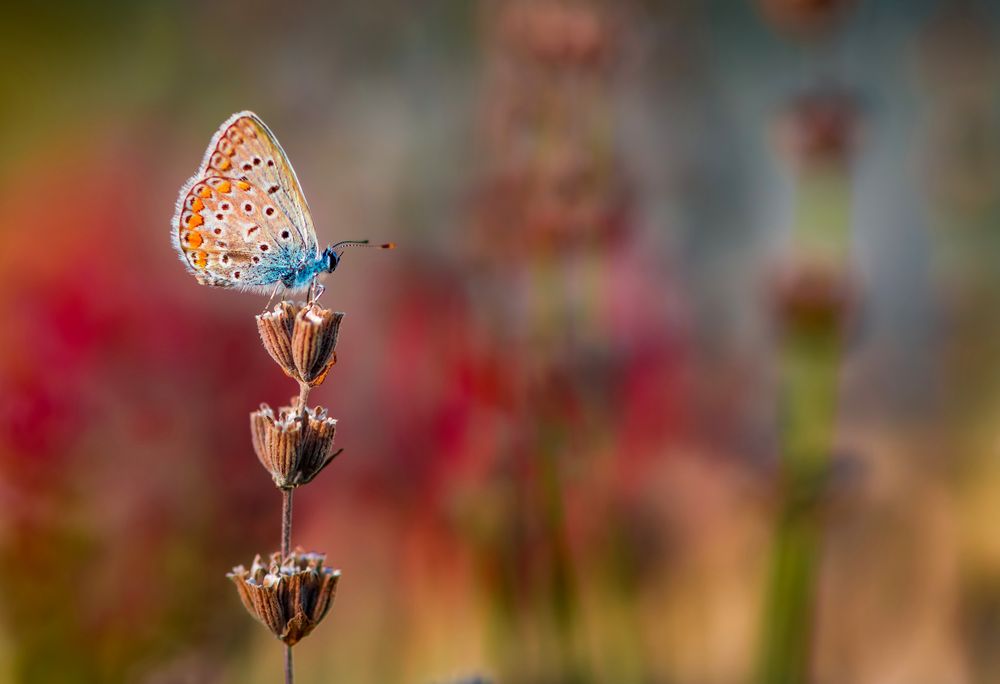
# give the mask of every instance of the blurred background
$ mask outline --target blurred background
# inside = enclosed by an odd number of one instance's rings
[[[266,298],[200,287],[178,262],[168,238],[175,199],[219,124],[235,110],[254,109],[277,133],[303,182],[322,244],[355,237],[398,242],[395,253],[351,252],[327,283],[324,305],[346,312],[335,371],[311,397],[338,418],[342,456],[296,498],[294,543],[324,553],[344,573],[333,612],[296,650],[297,682],[365,682],[967,684],[1000,681],[1000,113],[1000,8],[986,0],[484,0],[181,3],[19,3],[0,22],[0,485],[0,682],[250,683],[279,681],[282,648],[242,607],[224,573],[278,547],[280,496],[250,449],[247,414],[263,401],[281,405],[297,390],[261,349],[253,320]]]

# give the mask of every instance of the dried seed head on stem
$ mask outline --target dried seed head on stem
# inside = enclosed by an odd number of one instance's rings
[[[270,311],[256,317],[258,329],[263,346],[285,373],[302,384],[312,387],[322,383],[329,371],[336,362],[335,350],[339,334],[339,326],[345,314],[325,309],[314,303],[306,304],[282,301]]]
[[[296,406],[279,408],[276,412],[265,404],[250,414],[252,441],[258,460],[271,475],[277,487],[284,490],[303,485],[313,480],[340,452],[333,450],[337,421],[327,415],[322,407],[311,408],[296,401]]]
[[[291,646],[309,634],[325,616],[334,600],[340,572],[325,566],[325,555],[296,550],[283,559],[280,553],[272,554],[267,563],[258,555],[248,571],[242,566],[235,567],[227,576],[236,586],[246,609],[286,645]]]

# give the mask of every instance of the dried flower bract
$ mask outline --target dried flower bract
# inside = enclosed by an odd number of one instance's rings
[[[266,566],[258,554],[249,570],[240,565],[227,575],[235,584],[245,608],[283,642],[291,647],[310,633],[326,615],[334,599],[340,572],[324,566],[325,555],[316,553],[304,553],[298,549],[282,562],[280,554],[275,552]]]
[[[292,355],[299,379],[311,386],[315,386],[322,383],[330,369],[336,362],[335,350],[341,321],[345,317],[343,313],[330,311],[313,304],[300,310],[296,315],[291,344]]]
[[[272,310],[256,317],[258,328],[263,345],[270,355],[289,376],[312,387],[322,383],[330,369],[336,362],[335,349],[338,337],[340,323],[345,314],[322,308],[314,303],[309,305],[282,301]]]
[[[262,404],[260,409],[250,414],[252,440],[254,449],[260,462],[271,474],[276,486],[282,489],[289,489],[308,483],[341,452],[333,449],[337,420],[327,416],[325,409],[318,407],[314,409],[285,407],[278,409],[277,413],[266,404]]]

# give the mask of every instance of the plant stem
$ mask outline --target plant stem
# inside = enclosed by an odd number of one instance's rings
[[[282,489],[282,519],[281,548],[282,562],[291,554],[291,540],[293,489]]]
[[[807,329],[786,318],[780,360],[782,422],[781,427],[781,464],[787,487],[783,490],[771,553],[769,583],[766,596],[756,680],[757,684],[801,684],[812,680],[812,649],[816,611],[816,588],[824,532],[819,508],[834,442],[837,419],[839,372],[843,355],[842,311],[835,312],[831,323]],[[796,242],[799,252],[812,259],[821,259],[846,270],[851,207],[847,177],[823,175],[800,179]]]
[[[298,400],[299,408],[304,419],[305,415],[306,405],[310,391],[309,385],[303,382],[299,382],[300,390]]]
[[[293,489],[282,489],[282,513],[281,552],[282,560],[287,559],[291,554],[292,509],[293,503]],[[300,382],[298,402],[304,430],[307,419],[306,408],[310,388],[308,384]],[[292,647],[286,644],[285,649],[284,667],[286,684],[294,684]]]

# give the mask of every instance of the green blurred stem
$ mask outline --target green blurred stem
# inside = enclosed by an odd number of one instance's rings
[[[784,493],[773,544],[758,681],[764,684],[802,684],[809,681],[816,571],[821,545],[821,530],[816,501],[820,491],[832,444],[836,403],[836,381],[840,347],[837,333],[831,329],[791,335],[786,348],[783,368],[786,391],[784,450]]]
[[[837,382],[842,346],[839,316],[825,326],[796,326],[794,321],[784,320],[787,329],[781,352],[781,459],[783,492],[773,542],[756,681],[762,684],[803,684],[810,681],[817,569],[822,546],[822,532],[818,503],[833,446],[837,401]],[[798,213],[795,238],[798,258],[841,265],[846,261],[850,209],[848,179],[844,173],[824,173],[802,178],[798,194]]]
[[[562,442],[559,426],[550,424],[544,427],[539,452],[539,461],[542,496],[543,518],[548,528],[551,552],[550,594],[552,615],[557,631],[561,670],[568,681],[575,682],[583,681],[576,662],[573,633],[573,628],[577,611],[576,597],[569,546],[565,528],[565,507],[562,494],[558,462],[559,447]]]

